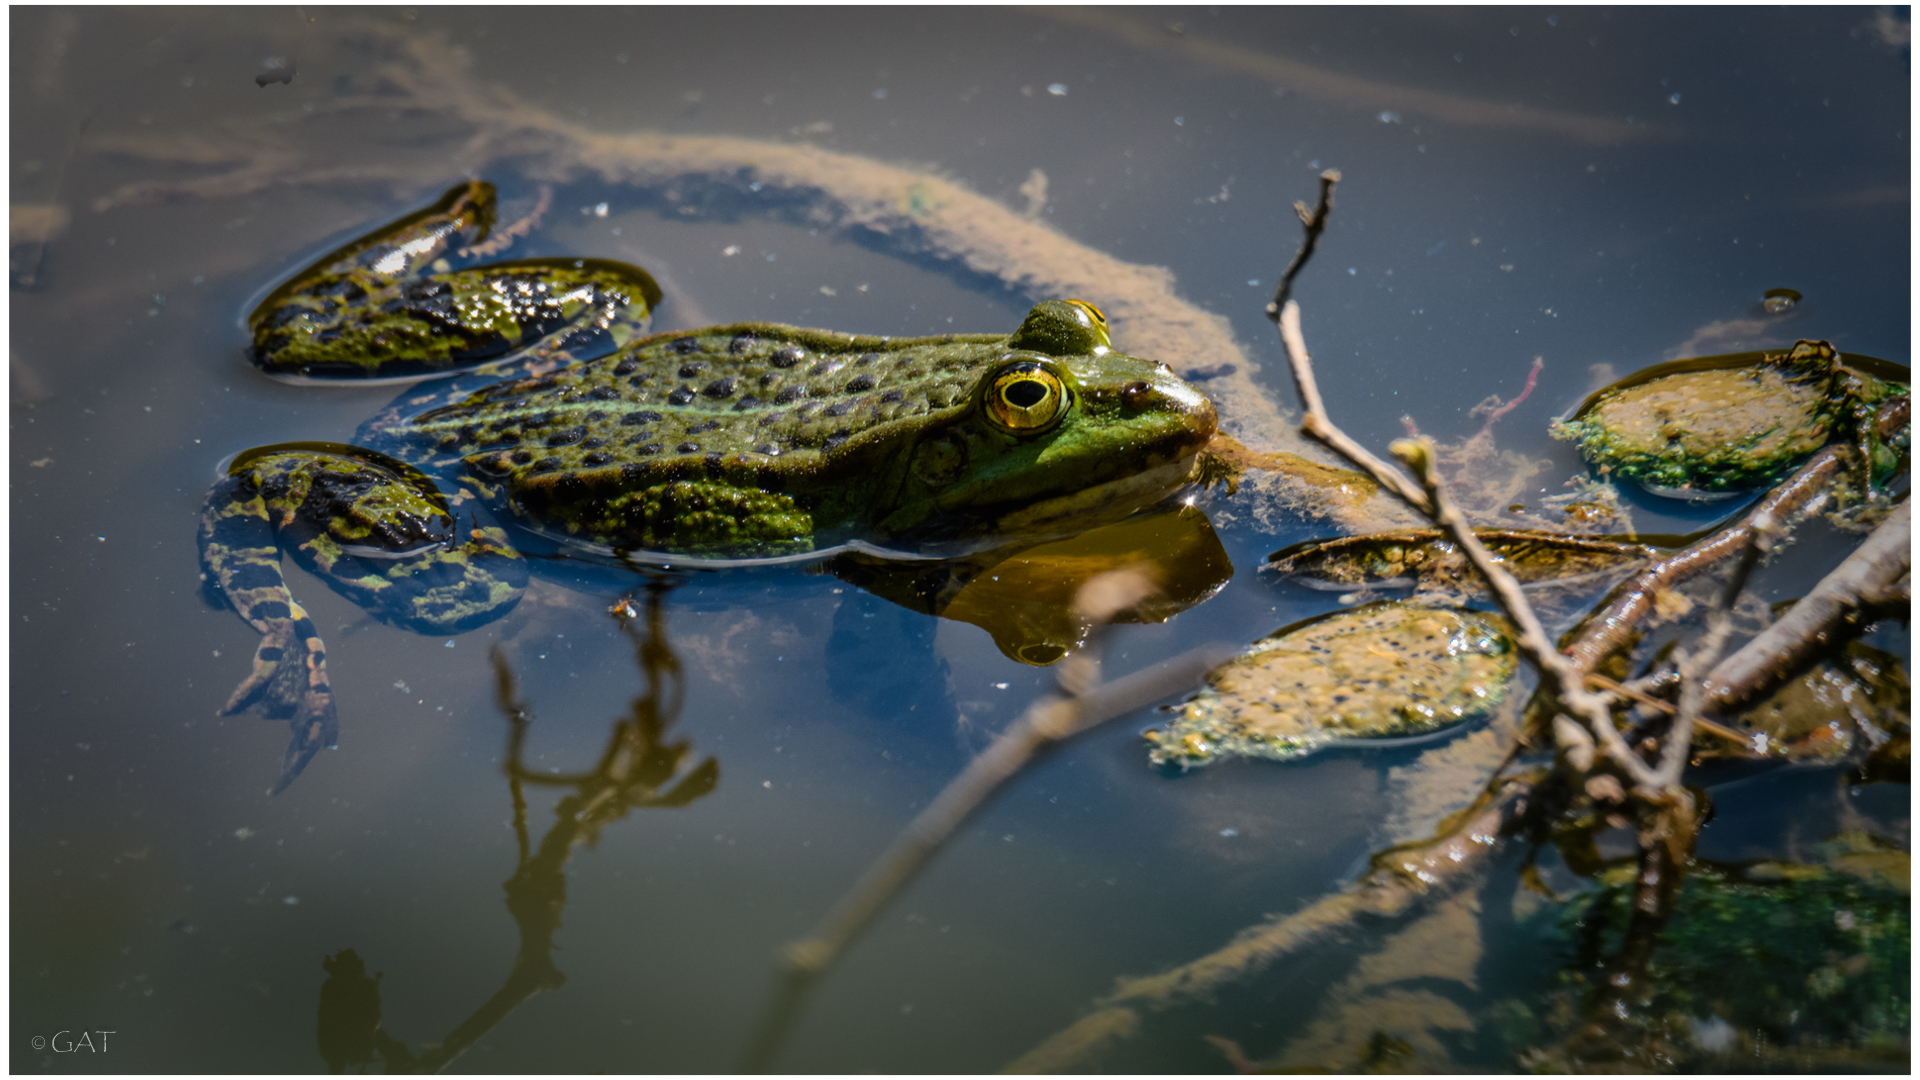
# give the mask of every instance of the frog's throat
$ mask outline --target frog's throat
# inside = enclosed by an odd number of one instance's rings
[[[1156,502],[1196,479],[1198,474],[1198,450],[1157,467],[1025,506],[998,519],[994,531],[1001,536],[1050,532],[1071,525],[1076,527],[1093,520],[1122,517]]]

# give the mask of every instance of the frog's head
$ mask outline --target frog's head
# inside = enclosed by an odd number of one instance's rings
[[[1121,354],[1110,347],[1104,318],[1094,306],[1076,300],[1049,300],[1035,307],[974,385],[966,408],[949,423],[929,428],[913,447],[900,497],[882,527],[890,532],[941,535],[982,532],[1000,535],[1058,531],[1081,523],[1115,519],[1159,500],[1189,482],[1197,452],[1212,437],[1217,421],[1214,405],[1164,364]]]

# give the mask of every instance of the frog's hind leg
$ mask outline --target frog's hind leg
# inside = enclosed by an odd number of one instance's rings
[[[214,487],[203,506],[199,538],[203,566],[209,582],[236,611],[262,635],[250,672],[222,707],[220,715],[236,715],[253,709],[268,719],[288,719],[292,730],[280,776],[268,793],[277,794],[293,782],[320,748],[336,746],[338,730],[337,711],[326,669],[325,647],[311,618],[293,598],[281,572],[279,547],[262,496],[245,478],[229,477]]]

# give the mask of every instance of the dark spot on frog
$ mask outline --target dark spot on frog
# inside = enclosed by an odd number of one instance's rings
[[[849,434],[844,428],[830,435],[825,441],[823,449],[830,451],[845,443],[849,439]]]
[[[589,396],[594,399],[603,401],[610,400],[618,400],[622,396],[620,391],[612,387],[602,386],[594,389]]]
[[[670,343],[669,348],[676,353],[684,355],[698,350],[699,345],[696,339],[689,337],[682,337]]]
[[[834,403],[823,410],[822,415],[832,417],[844,416],[854,407],[854,403],[842,401]]]
[[[617,363],[612,370],[613,376],[625,376],[631,374],[638,366],[638,361],[632,358],[626,358]]]
[[[678,406],[692,402],[698,393],[690,387],[683,386],[668,394],[668,404]]]
[[[736,380],[730,376],[710,382],[702,391],[705,395],[718,399],[723,399],[732,395],[736,389]]]
[[[641,410],[636,412],[629,413],[622,418],[621,424],[627,426],[635,426],[651,422],[657,422],[663,418],[661,414],[650,410]]]
[[[686,427],[685,434],[692,435],[700,434],[720,428],[719,422],[710,420],[705,422]]]
[[[706,370],[709,366],[707,362],[702,360],[695,360],[682,364],[677,373],[684,378],[691,378]]]
[[[759,343],[757,336],[749,332],[735,335],[730,341],[728,347],[728,353],[737,355],[752,348]]]
[[[887,403],[893,403],[902,401],[904,396],[903,392],[899,390],[890,390],[881,396],[880,401]]]
[[[523,450],[515,452],[510,456],[513,463],[521,465],[525,465],[532,461],[532,453]]]
[[[547,457],[533,464],[529,471],[533,473],[544,473],[560,469],[564,464],[559,458]]]
[[[650,442],[635,447],[633,453],[644,455],[652,455],[660,453],[663,448],[661,444],[656,442]]]
[[[847,392],[852,393],[860,392],[872,389],[876,382],[872,375],[863,373],[848,382],[845,388]],[[863,357],[861,362],[865,363],[867,358]]]
[[[1150,404],[1154,396],[1149,384],[1143,381],[1129,382],[1122,390],[1121,395],[1123,407],[1130,411],[1137,411]]]
[[[585,436],[586,432],[584,427],[574,427],[549,436],[546,440],[546,444],[550,447],[556,447],[568,445],[581,441]]]
[[[690,441],[681,443],[675,448],[676,452],[685,454],[698,452],[700,448],[699,444]]]
[[[583,449],[591,449],[603,446],[605,445],[605,440],[597,437],[584,440],[581,444]]]
[[[763,443],[755,446],[754,452],[771,456],[779,453],[776,447],[770,444]]]
[[[805,350],[797,346],[789,345],[774,352],[769,358],[769,362],[776,368],[791,368],[806,358]]]
[[[607,464],[613,460],[611,455],[600,450],[585,456],[582,460],[583,464],[590,467],[595,467]]]
[[[764,403],[759,398],[750,394],[745,396],[738,402],[734,406],[734,411],[743,411],[755,408]]]
[[[870,352],[863,354],[856,359],[855,363],[859,366],[865,366],[872,363],[879,358],[879,354]]]
[[[790,404],[804,395],[805,387],[796,384],[784,387],[779,391],[774,400],[777,404],[784,405]]]

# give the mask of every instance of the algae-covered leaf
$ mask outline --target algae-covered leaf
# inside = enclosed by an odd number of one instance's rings
[[[1281,759],[1297,758],[1333,744],[1424,735],[1484,717],[1503,697],[1517,665],[1508,625],[1495,615],[1468,610],[1388,602],[1332,613],[1281,629],[1209,674],[1207,688],[1178,708],[1169,723],[1146,733],[1155,764],[1191,767],[1233,754]]]
[[[1836,436],[1850,434],[1856,408],[1892,393],[1904,393],[1905,369],[1869,357],[1843,356],[1827,341],[1801,341],[1786,353],[1742,353],[1677,361],[1645,369],[1592,395],[1568,419],[1554,426],[1553,436],[1578,442],[1582,457],[1598,472],[1636,483],[1656,494],[1688,499],[1714,499],[1763,488],[1779,480]]]
[[[1458,592],[1484,588],[1457,545],[1435,529],[1402,529],[1351,537],[1303,542],[1272,553],[1262,571],[1310,588],[1342,591],[1355,588],[1414,588],[1424,591]],[[1657,553],[1649,546],[1631,542],[1512,529],[1474,529],[1475,535],[1496,559],[1524,585],[1549,581],[1581,579],[1638,565]]]

